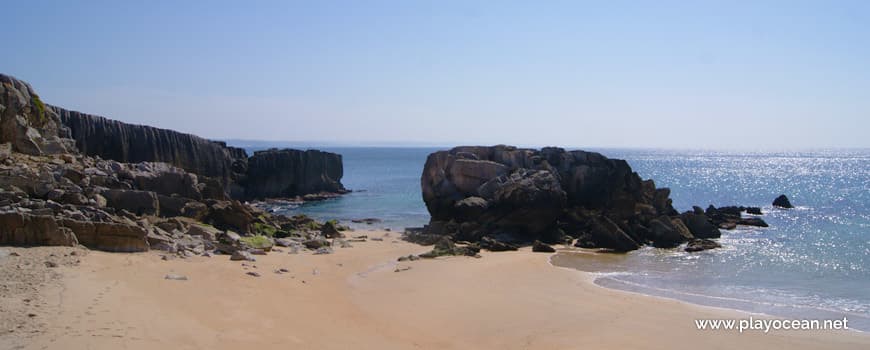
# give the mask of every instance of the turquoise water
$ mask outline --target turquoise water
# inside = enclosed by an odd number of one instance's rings
[[[604,286],[675,298],[701,304],[720,306],[793,318],[849,318],[852,327],[870,331],[870,150],[758,153],[694,151],[591,149],[610,157],[626,159],[643,178],[653,178],[659,187],[670,187],[675,207],[681,211],[690,209],[692,205],[741,205],[762,207],[770,228],[743,228],[723,232],[723,249],[691,254],[675,250],[648,248],[626,254],[592,258],[587,253],[554,258],[557,264],[599,273],[596,283]],[[343,183],[355,192],[337,199],[290,208],[290,213],[301,212],[323,219],[381,218],[383,222],[373,226],[396,229],[426,224],[428,214],[422,201],[419,180],[426,156],[436,148],[325,148],[344,155],[345,175]],[[778,210],[769,206],[774,197],[783,193],[789,196],[796,209]]]

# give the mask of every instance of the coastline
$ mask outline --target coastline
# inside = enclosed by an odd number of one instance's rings
[[[286,347],[337,349],[358,346],[392,349],[489,348],[674,348],[721,347],[766,348],[787,346],[798,349],[826,347],[859,348],[870,346],[870,335],[845,331],[776,331],[766,334],[755,331],[698,331],[694,319],[740,319],[750,315],[744,312],[696,305],[680,301],[605,288],[594,283],[595,274],[551,265],[550,254],[532,253],[527,247],[517,252],[482,253],[483,258],[452,257],[396,263],[399,256],[424,252],[429,248],[397,240],[396,233],[381,231],[356,231],[371,237],[385,236],[383,241],[355,242],[353,248],[339,249],[328,255],[273,253],[244,264],[221,256],[163,260],[154,252],[122,254],[91,251],[78,266],[58,268],[63,283],[42,290],[52,315],[43,331],[28,339],[23,349],[150,348],[165,346],[182,349],[251,347],[264,349]],[[166,273],[188,276],[187,281],[165,280]],[[282,267],[291,271],[285,274],[272,273]],[[244,274],[256,270],[261,278]]]
[[[725,305],[729,302],[748,302],[747,300],[686,292],[675,289],[667,289],[615,279],[613,275],[630,274],[634,272],[621,272],[589,271],[570,266],[565,266],[552,262],[559,254],[564,256],[578,254],[579,248],[568,248],[551,255],[548,261],[552,267],[576,271],[591,275],[591,283],[603,289],[629,293],[641,296],[670,300],[695,306],[720,310],[726,312],[736,312],[744,314],[743,318],[792,320],[793,319],[823,320],[828,318],[814,318],[803,315],[790,315],[796,317],[787,317],[783,315],[767,312],[747,310],[735,305]],[[867,330],[852,327],[852,319],[847,317],[849,326],[848,331],[864,334],[870,334]],[[688,297],[693,297],[697,300],[707,299],[712,300],[723,300],[719,305],[709,301],[693,301]],[[584,252],[579,254],[597,254],[594,252]],[[791,305],[795,310],[803,307]],[[835,310],[823,310],[834,314]],[[623,286],[616,286],[622,284]]]

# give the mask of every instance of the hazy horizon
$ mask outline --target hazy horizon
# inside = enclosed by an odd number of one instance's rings
[[[47,103],[127,122],[177,130],[219,140],[270,140],[301,144],[446,146],[464,144],[617,148],[792,150],[870,147],[870,69],[870,3],[859,1],[811,2],[775,1],[753,2],[560,3],[358,2],[283,3],[152,2],[139,4],[107,2],[31,2],[4,4],[8,54],[0,56],[0,72],[28,81]]]

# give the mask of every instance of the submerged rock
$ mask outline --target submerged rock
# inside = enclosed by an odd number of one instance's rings
[[[688,243],[684,250],[687,252],[694,252],[712,249],[719,248],[722,246],[719,243],[712,240],[706,239],[694,239]]]

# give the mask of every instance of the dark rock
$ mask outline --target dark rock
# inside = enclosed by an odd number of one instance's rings
[[[382,222],[382,220],[377,218],[365,218],[361,219],[352,219],[351,222],[356,223],[364,223],[370,225],[375,224],[373,223],[378,223]]]
[[[315,238],[307,240],[302,243],[306,248],[314,250],[324,247],[330,246],[330,242],[327,240],[323,238],[317,237],[319,238]]]
[[[773,206],[781,208],[793,208],[793,206],[787,196],[783,194],[783,195],[778,196],[773,202]]]
[[[419,255],[419,258],[434,258],[442,256],[457,256],[455,255],[473,256],[479,252],[480,248],[476,246],[463,246],[465,247],[456,246],[452,240],[448,236],[443,236],[434,244],[433,250]],[[410,255],[406,260],[416,260],[416,256]]]
[[[599,248],[610,249],[615,251],[622,252],[638,249],[640,246],[633,238],[628,235],[617,225],[607,217],[595,217],[592,221],[589,232],[592,241],[595,242],[594,247]]]
[[[763,219],[755,217],[751,217],[753,218],[742,218],[736,223],[739,225],[753,226],[760,227],[768,227],[768,225]]]
[[[251,233],[252,226],[256,218],[252,212],[250,207],[244,205],[237,201],[219,201],[212,204],[209,209],[208,221],[212,222],[215,227],[237,231],[243,234]]]
[[[620,250],[637,249],[638,243],[651,240],[633,227],[643,228],[648,221],[662,215],[676,215],[669,197],[670,189],[656,189],[653,181],[640,179],[623,160],[609,159],[595,152],[572,151],[551,147],[535,150],[500,145],[492,147],[459,147],[429,154],[420,180],[424,199],[432,220],[423,233],[429,235],[449,235],[463,240],[478,241],[483,237],[506,235],[508,241],[529,242],[536,240],[547,242],[560,242],[565,240],[565,231],[572,235],[583,231],[585,244]],[[581,215],[573,220],[575,211],[594,210],[596,215]],[[612,225],[603,228],[598,216],[606,216]]]
[[[763,215],[761,208],[757,207],[747,207],[746,209],[746,213],[748,214],[757,215]]]
[[[718,243],[709,239],[694,239],[689,242],[684,250],[687,252],[694,252],[712,249],[719,248],[722,246]]]
[[[522,235],[529,235],[536,236],[553,227],[556,220],[562,213],[566,202],[565,192],[561,190],[558,180],[550,171],[517,170],[509,175],[503,175],[487,182],[481,186],[480,193],[489,203],[487,210],[477,221],[483,223],[487,223],[487,227],[494,231],[499,231]]]
[[[243,177],[246,170],[247,157],[243,149],[227,147],[225,143],[207,140],[193,135],[147,126],[130,124],[56,107],[49,107],[59,115],[61,122],[69,129],[78,149],[85,154],[127,163],[150,162],[165,162],[199,175],[216,178],[228,187],[233,180]]]
[[[718,229],[705,214],[685,213],[681,217],[681,218],[688,229],[695,238],[718,238],[722,235]]]
[[[313,150],[304,151],[287,149],[271,149],[257,152],[247,160],[248,169],[247,176],[243,184],[246,198],[291,197],[320,192],[342,193],[347,191],[340,182],[343,175],[342,157],[338,154]]]
[[[484,199],[480,197],[472,196],[456,202],[454,207],[457,217],[463,220],[476,220],[485,212],[488,207],[488,202]]]
[[[480,241],[480,248],[495,252],[502,251],[513,251],[518,249],[518,246],[508,243],[497,240],[491,237],[483,237]]]
[[[542,252],[551,253],[556,251],[554,248],[542,242],[535,240],[532,246],[532,251],[535,252]]]
[[[345,236],[337,229],[337,225],[334,221],[330,220],[325,222],[321,227],[321,233],[324,237],[329,238],[342,238]]]
[[[161,195],[157,195],[160,212],[159,211],[160,216],[166,217],[170,217],[183,216],[183,210],[187,204],[193,202],[192,199],[176,196],[171,196]]]
[[[113,189],[101,193],[107,199],[107,206],[120,210],[123,209],[139,215],[157,215],[159,211],[159,201],[156,194],[153,192],[134,190],[119,190]]]
[[[201,221],[207,217],[209,213],[209,208],[206,204],[199,202],[192,202],[194,201],[185,203],[183,207],[181,208],[180,215],[186,217],[191,218],[198,221]]]
[[[652,233],[653,246],[661,248],[670,248],[675,247],[689,240],[694,238],[689,229],[678,219],[671,220],[668,216],[663,216],[649,222],[649,228]]]

